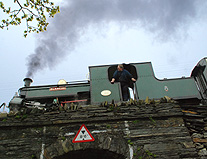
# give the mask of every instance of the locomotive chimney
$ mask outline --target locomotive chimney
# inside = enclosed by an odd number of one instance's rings
[[[22,81],[24,81],[24,85],[25,87],[29,87],[33,81],[31,78],[26,78]]]

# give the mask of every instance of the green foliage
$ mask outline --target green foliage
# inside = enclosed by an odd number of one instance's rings
[[[108,103],[110,102],[106,101],[102,103],[101,102],[101,106],[109,108],[106,110],[111,111],[115,111],[120,110],[120,107],[116,104],[115,103],[113,99],[112,102],[113,103]]]
[[[136,155],[138,159],[144,159],[142,158],[150,159],[155,158],[158,156],[154,154],[148,150],[144,150],[142,147],[138,147],[137,150]]]
[[[53,2],[50,2],[50,0],[25,0],[24,4],[21,0],[21,3],[20,0],[14,0],[14,2],[18,8],[19,9],[11,9],[11,7],[6,8],[4,5],[4,4],[1,0],[0,3],[0,8],[7,16],[7,18],[2,20],[1,19],[0,28],[4,29],[5,27],[8,31],[9,26],[14,25],[16,26],[21,24],[23,19],[26,23],[26,29],[24,32],[24,37],[27,37],[28,33],[35,32],[37,33],[46,31],[49,23],[47,21],[47,15],[50,17],[54,17],[54,15],[60,12],[59,10],[59,6],[55,6]],[[33,25],[35,21],[36,21],[36,26]]]
[[[108,124],[107,126],[106,124],[106,128],[110,129],[111,127],[112,126]]]
[[[65,141],[66,139],[66,137],[64,135],[62,138],[61,136],[61,140]]]
[[[155,126],[156,125],[156,121],[151,117],[148,118],[152,121],[152,122]]]
[[[154,154],[148,150],[145,151],[148,156],[156,157],[157,155]]]
[[[25,114],[23,115],[22,116],[22,120],[27,118],[27,115]]]
[[[26,113],[25,115],[17,115],[16,114],[15,119],[19,119],[23,120],[27,118],[27,117]]]
[[[108,109],[109,111],[113,111],[115,109],[114,105],[110,104]]]
[[[148,156],[152,156],[152,153],[148,150],[144,151],[146,152]]]
[[[135,124],[139,122],[139,120],[134,120],[133,123]]]
[[[20,115],[16,115],[15,118],[16,119],[20,119],[22,117]]]
[[[131,145],[133,145],[133,141],[132,143],[131,140],[128,140],[128,144]]]

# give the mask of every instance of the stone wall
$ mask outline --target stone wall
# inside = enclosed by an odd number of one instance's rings
[[[185,124],[189,131],[192,139],[197,150],[199,156],[203,159],[207,158],[207,106],[205,105],[181,105],[181,106],[183,113],[183,117]]]
[[[101,158],[110,158],[119,159],[160,158],[176,158],[191,159],[200,158],[195,147],[195,138],[191,138],[192,133],[187,126],[188,122],[185,124],[184,120],[187,121],[183,114],[185,114],[187,110],[181,110],[180,106],[174,103],[147,104],[136,105],[132,103],[118,106],[116,105],[92,106],[83,106],[76,110],[59,110],[48,112],[36,110],[25,110],[17,114],[10,114],[6,117],[0,118],[0,158],[9,159],[18,159],[22,158],[27,159],[35,158],[46,159],[62,159],[72,157],[73,159],[78,158]],[[75,143],[71,143],[82,124],[86,126],[94,138],[95,142]],[[204,139],[205,133],[203,133],[200,139]],[[203,144],[203,152],[205,149],[206,144]],[[205,153],[201,155],[205,157]]]

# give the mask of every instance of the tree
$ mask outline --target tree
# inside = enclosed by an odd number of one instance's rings
[[[24,32],[24,37],[27,37],[28,33],[35,32],[37,33],[46,31],[49,23],[47,21],[47,16],[52,17],[57,13],[59,13],[59,6],[55,6],[53,2],[50,2],[50,0],[25,0],[25,2],[23,2],[19,0],[14,0],[14,4],[16,5],[17,9],[11,9],[11,7],[6,8],[3,2],[1,0],[0,3],[0,7],[4,13],[5,13],[7,18],[3,19],[0,23],[0,28],[4,29],[4,28],[8,29],[10,25],[19,25],[21,24],[24,19],[26,23],[26,29]]]

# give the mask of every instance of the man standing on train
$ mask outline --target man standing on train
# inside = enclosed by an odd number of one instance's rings
[[[136,82],[136,79],[125,69],[124,68],[122,64],[119,64],[116,71],[114,73],[111,81],[112,85],[114,82],[120,82],[121,84],[121,88],[123,100],[126,101],[129,99],[129,89],[128,89],[130,81]]]

